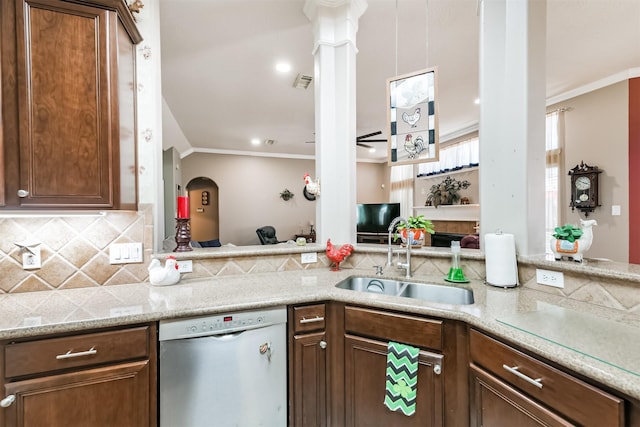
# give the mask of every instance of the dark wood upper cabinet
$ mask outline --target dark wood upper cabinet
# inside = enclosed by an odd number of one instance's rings
[[[135,46],[141,39],[124,1],[105,0],[76,2],[56,0],[0,0],[2,4],[1,32],[2,140],[4,159],[0,179],[5,178],[0,200],[5,208],[135,209],[137,205],[137,178],[135,109],[136,99],[135,62]]]

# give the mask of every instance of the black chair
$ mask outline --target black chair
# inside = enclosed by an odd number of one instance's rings
[[[282,243],[286,241],[279,241],[276,235],[276,229],[272,226],[264,226],[257,229],[256,232],[262,245]]]

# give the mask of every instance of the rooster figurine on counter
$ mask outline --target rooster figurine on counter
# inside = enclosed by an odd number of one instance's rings
[[[180,276],[179,268],[175,257],[171,256],[168,256],[163,267],[158,259],[153,259],[148,266],[149,280],[152,285],[159,286],[172,285],[178,283]]]
[[[331,269],[333,271],[339,271],[339,265],[345,258],[351,254],[354,248],[351,244],[345,244],[337,248],[332,244],[329,238],[327,242],[326,254],[327,258],[333,263]]]

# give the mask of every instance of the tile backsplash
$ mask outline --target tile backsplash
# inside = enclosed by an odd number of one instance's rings
[[[0,293],[9,293],[121,284],[143,281],[147,276],[147,267],[153,248],[153,221],[151,205],[140,205],[139,211],[107,211],[104,216],[90,216],[22,217],[0,218]],[[110,265],[109,260],[109,244],[126,242],[142,242],[144,250],[144,262],[136,264]],[[22,265],[22,254],[20,248],[14,244],[23,242],[40,242],[42,267],[34,270],[23,270]]]

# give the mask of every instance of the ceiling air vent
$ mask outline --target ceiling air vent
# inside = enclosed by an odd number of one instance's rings
[[[310,85],[313,79],[313,77],[309,75],[302,74],[298,74],[293,84],[294,88],[301,89],[307,89]]]

